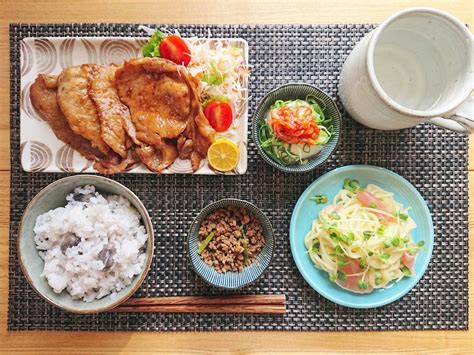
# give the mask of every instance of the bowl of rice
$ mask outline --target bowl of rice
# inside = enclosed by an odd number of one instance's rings
[[[63,178],[54,182],[43,189],[30,201],[21,220],[18,237],[18,252],[20,265],[26,278],[35,291],[49,303],[72,313],[95,313],[107,311],[121,304],[134,294],[143,281],[150,267],[153,257],[154,235],[152,223],[146,209],[138,197],[126,187],[115,181],[101,176],[87,175],[80,175]]]

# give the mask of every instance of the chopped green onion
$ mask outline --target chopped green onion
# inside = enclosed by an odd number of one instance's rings
[[[368,256],[373,256],[373,252],[372,251],[368,251]]]
[[[331,282],[335,282],[337,278],[337,275],[335,274],[329,274],[329,279]]]
[[[207,83],[208,85],[213,86],[217,86],[222,84],[225,78],[225,74],[222,74],[219,69],[218,69],[215,61],[211,60],[210,62],[211,70],[205,72],[202,78],[202,81]]]
[[[401,267],[400,269],[404,274],[406,276],[410,276],[412,275],[409,269],[410,268],[408,268],[405,266]]]
[[[399,236],[395,236],[397,237],[392,238],[391,243],[394,247],[398,247],[399,246],[401,241],[400,240]]]
[[[311,252],[315,253],[319,253],[320,249],[318,248],[320,248],[320,244],[319,241],[316,241],[313,245],[311,249]]]
[[[360,260],[359,261],[359,266],[361,269],[365,269],[367,266],[364,260],[362,259]]]
[[[384,261],[385,260],[390,258],[390,254],[388,253],[384,253],[380,255],[380,259],[381,257]]]
[[[283,165],[301,164],[304,163],[300,156],[295,154],[291,152],[287,146],[275,135],[272,129],[264,119],[260,119],[259,122],[259,134],[260,146],[270,158]]]
[[[345,243],[349,245],[351,245],[353,240],[353,236],[352,239],[349,235],[341,234],[340,233],[339,238],[340,240]]]
[[[339,241],[339,239],[336,233],[331,233],[329,236],[332,241],[337,244]]]
[[[213,238],[214,237],[214,233],[212,231],[200,245],[198,249],[198,254],[200,255],[206,248]]]
[[[399,215],[398,215],[400,219],[405,221],[407,220],[409,216],[408,215],[403,213],[399,213]]]
[[[376,230],[377,234],[381,235],[383,234],[385,230],[385,226],[381,225],[377,230],[377,232]]]
[[[355,192],[360,188],[359,181],[350,179],[351,178],[346,178],[344,181],[343,188],[351,192]]]
[[[314,201],[318,204],[324,204],[328,202],[328,200],[327,195],[323,194],[324,195],[316,195],[313,197],[309,197],[310,200]]]
[[[384,242],[384,246],[387,248],[391,246],[391,242],[389,240],[385,240]]]
[[[343,254],[344,253],[343,250],[340,245],[337,245],[335,248],[336,252],[340,254]]]
[[[417,244],[417,246],[421,248],[422,247],[426,244],[425,243],[422,239],[422,241],[419,241]]]
[[[341,218],[339,214],[336,212],[334,210],[331,214],[332,217],[337,220],[340,220]]]
[[[350,263],[349,262],[345,257],[340,255],[336,255],[336,263],[339,267],[343,267]]]
[[[316,143],[317,145],[321,145],[325,144],[329,141],[331,137],[331,133],[329,133],[327,129],[323,126],[318,126],[322,129],[321,130],[317,139]]]
[[[364,240],[367,240],[371,238],[374,234],[374,232],[372,231],[365,231],[363,232]]]
[[[373,202],[372,201],[369,205],[370,208],[376,209],[377,208],[377,204]]]
[[[383,276],[381,272],[380,271],[376,271],[374,275],[375,277],[375,284],[378,285],[382,283],[383,281]]]
[[[337,279],[342,281],[346,280],[346,274],[344,272],[340,271],[338,271],[337,274]]]
[[[358,283],[358,287],[361,289],[367,289],[367,287],[368,287],[366,282],[364,280],[360,280]]]
[[[337,229],[336,225],[334,224],[329,224],[331,225],[327,225],[325,228],[327,231],[332,232],[336,231]]]
[[[286,106],[284,105],[290,101],[277,100],[271,107],[273,109],[281,108],[282,106]]]

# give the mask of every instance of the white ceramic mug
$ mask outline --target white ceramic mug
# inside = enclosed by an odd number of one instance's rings
[[[339,95],[345,108],[352,117],[366,126],[377,129],[390,130],[412,127],[424,121],[458,132],[469,132],[474,130],[474,99],[470,96],[474,86],[473,61],[474,37],[464,24],[449,14],[435,9],[425,8],[415,8],[399,12],[390,17],[358,43],[348,57],[342,69],[339,87]]]

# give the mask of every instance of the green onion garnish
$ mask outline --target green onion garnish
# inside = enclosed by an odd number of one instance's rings
[[[314,201],[318,204],[324,204],[328,202],[328,200],[327,195],[323,194],[324,195],[316,195],[313,197],[309,197],[310,200]]]
[[[374,234],[374,232],[372,231],[365,231],[363,232],[364,240],[367,240],[371,238]]]
[[[411,276],[411,273],[409,269],[405,266],[401,267],[400,269],[404,274],[406,276]]]
[[[398,247],[400,245],[400,241],[401,242],[399,237],[397,236],[393,238],[392,237],[391,243],[394,247]]]
[[[359,189],[360,189],[359,181],[357,180],[353,180],[349,178],[346,178],[344,181],[343,188],[351,192],[355,192]]]
[[[358,287],[361,289],[367,289],[367,287],[368,287],[366,282],[364,280],[360,280],[358,283]]]
[[[386,260],[390,258],[390,254],[388,253],[384,253],[380,255],[380,259],[381,258],[384,260]]]
[[[409,216],[408,215],[403,213],[399,213],[399,217],[400,219],[405,221],[407,220]]]
[[[214,233],[212,231],[200,245],[198,249],[198,254],[200,255],[206,248],[213,238],[214,237]]]

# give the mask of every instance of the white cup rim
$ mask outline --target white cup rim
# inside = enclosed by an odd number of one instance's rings
[[[376,76],[373,62],[375,46],[380,35],[387,26],[400,17],[412,13],[426,13],[443,17],[449,21],[469,39],[473,36],[467,27],[460,20],[446,12],[432,8],[426,7],[417,7],[400,11],[387,18],[383,23],[379,25],[370,38],[367,53],[367,67],[370,80],[372,85],[379,96],[385,103],[397,111],[410,116],[418,118],[442,116],[447,113],[454,111],[458,107],[469,97],[473,88],[467,86],[448,106],[434,110],[414,110],[401,105],[395,101],[388,95],[385,92],[381,86]],[[469,52],[471,67],[467,74],[471,77],[472,83],[472,48]],[[470,43],[472,47],[472,40]]]

